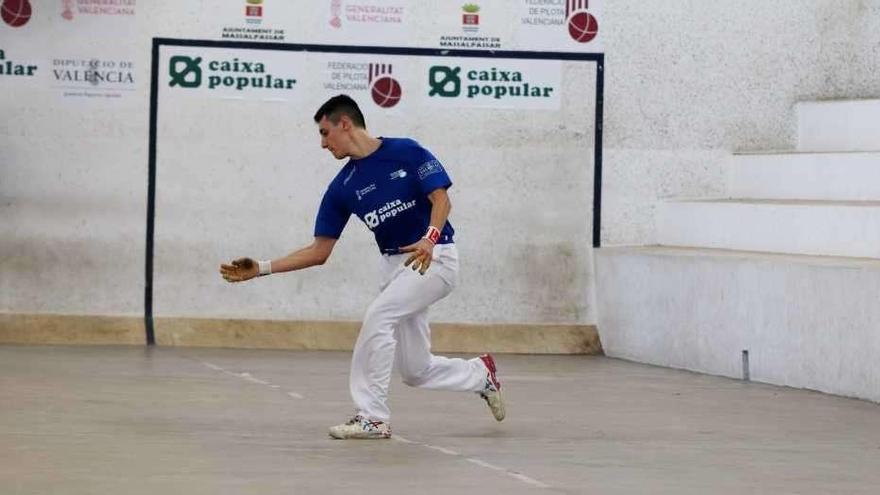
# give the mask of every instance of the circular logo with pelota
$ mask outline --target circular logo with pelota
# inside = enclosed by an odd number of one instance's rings
[[[370,73],[369,78],[371,90],[371,95],[374,102],[382,108],[389,108],[395,106],[400,100],[402,96],[402,88],[399,82],[392,77],[392,66],[389,64],[371,64],[369,68]]]
[[[595,38],[598,33],[598,19],[587,11],[588,4],[588,0],[568,0],[566,6],[566,15],[568,32],[572,39],[580,43],[586,43]]]
[[[0,6],[0,16],[7,25],[14,27],[19,27],[24,25],[30,20],[32,13],[32,8],[29,0],[3,0]]]

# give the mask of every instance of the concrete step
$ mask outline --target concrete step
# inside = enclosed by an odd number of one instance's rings
[[[811,102],[801,102],[796,104],[798,131],[798,140],[797,149],[801,151],[880,151],[880,99],[866,99],[864,100],[838,100]]]
[[[700,247],[799,254],[880,258],[880,201],[822,201],[802,200],[719,199],[715,200],[679,200],[660,203],[657,213],[658,242],[663,245]]]
[[[880,401],[880,369],[876,358],[880,353],[880,305],[876,304],[880,288],[880,260],[771,254],[736,251],[659,247],[615,248],[605,247],[595,250],[599,336],[607,356],[735,378],[743,377],[743,350],[748,350],[750,380]]]
[[[880,152],[816,153],[781,153],[737,154],[733,156],[727,179],[727,193],[734,198],[802,199],[823,200],[880,200]]]

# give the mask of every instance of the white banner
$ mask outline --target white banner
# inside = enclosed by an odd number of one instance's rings
[[[176,47],[163,47],[160,57],[160,69],[159,84],[163,93],[177,96],[214,97],[238,99],[258,99],[291,100],[303,98],[302,79],[307,73],[305,57],[301,54],[282,51]]]
[[[111,2],[106,0],[59,0],[49,7],[44,5],[43,12],[50,16],[54,26],[66,35],[76,31],[82,32],[86,31],[106,37],[115,36],[123,38],[132,36],[132,32],[137,30],[137,20],[138,10],[144,8],[137,5],[137,0],[116,0]]]
[[[563,62],[554,60],[492,59],[455,57],[421,57],[206,48],[166,47],[160,54],[160,86],[162,94],[203,98],[217,97],[226,99],[301,100],[305,98],[318,101],[340,93],[348,94],[364,105],[372,105],[386,112],[408,111],[420,107],[465,107],[470,108],[559,110],[561,98]]]
[[[431,58],[423,61],[427,86],[422,94],[422,100],[426,105],[510,109],[535,109],[556,110],[560,109],[560,99],[562,72],[562,63],[557,61],[506,59],[444,58]]]
[[[310,20],[307,14],[309,8],[298,1],[282,0],[226,0],[219,2],[212,2],[205,15],[218,21],[217,39],[263,42],[304,42],[300,40],[292,41],[288,36],[290,32],[302,32],[304,27]]]
[[[50,88],[59,95],[64,102],[75,101],[82,102],[86,101],[127,102],[141,101],[138,95],[139,85],[136,78],[139,73],[136,69],[134,62],[119,50],[105,50],[98,53],[91,51],[72,52],[66,51],[54,54],[47,65],[49,70],[44,72],[44,77],[48,77]]]
[[[313,63],[320,64],[320,70],[312,70],[309,74],[320,75],[318,95],[322,89],[325,98],[343,93],[353,97],[363,107],[372,106],[390,112],[395,112],[411,107],[419,88],[424,85],[418,80],[418,73],[422,66],[414,57],[397,56],[337,54],[312,54]]]
[[[208,37],[217,39],[336,45],[527,51],[557,51],[591,53],[602,53],[601,21],[602,0],[464,0],[453,2],[446,0],[225,0],[205,11],[210,23],[201,22],[189,28],[187,32],[167,35],[198,39],[200,26],[209,26],[211,33]]]
[[[432,5],[431,11],[422,11],[423,16],[432,20],[426,33],[429,39],[418,40],[423,44],[431,46],[452,49],[501,50],[510,50],[511,27],[514,21],[513,12],[510,7],[511,0],[485,0],[477,2],[444,2]]]
[[[412,45],[414,36],[412,22],[414,2],[403,0],[324,0],[316,3],[320,6],[311,9],[315,39],[323,43],[345,45],[407,46]]]
[[[510,4],[518,4],[518,18],[516,22],[517,29],[514,35],[513,44],[521,50],[602,52],[600,30],[601,2],[597,0],[514,0]]]

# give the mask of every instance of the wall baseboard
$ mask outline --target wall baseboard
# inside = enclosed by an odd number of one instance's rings
[[[61,344],[84,345],[137,345],[146,343],[143,318],[128,316],[73,315],[5,313],[0,311],[0,344]]]
[[[333,321],[291,321],[162,317],[154,320],[156,343],[161,346],[279,349],[302,350],[352,350],[360,326],[359,322]],[[432,325],[432,347],[435,352],[479,353],[484,352],[534,354],[604,354],[595,325],[470,324],[436,323]],[[0,344],[136,345],[145,344],[143,318],[130,316],[67,315],[0,313]]]

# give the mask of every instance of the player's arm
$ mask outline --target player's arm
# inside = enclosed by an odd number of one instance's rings
[[[286,256],[275,260],[257,262],[250,258],[240,258],[233,261],[229,264],[221,264],[220,273],[227,282],[240,282],[252,279],[260,275],[293,271],[324,264],[331,254],[337,240],[336,238],[317,236],[310,245],[292,252]]]
[[[451,203],[445,186],[434,190],[428,194],[428,199],[432,203],[430,225],[424,237],[415,243],[401,248],[400,252],[409,252],[413,254],[405,261],[405,266],[412,266],[412,270],[417,270],[424,275],[431,263],[434,246],[439,238],[440,233],[445,225],[451,208]]]
[[[451,210],[451,202],[446,188],[437,188],[428,195],[428,198],[432,205],[430,225],[440,231],[441,231],[445,225]]]

